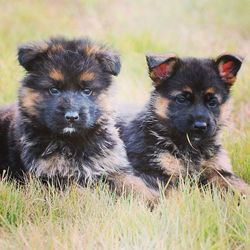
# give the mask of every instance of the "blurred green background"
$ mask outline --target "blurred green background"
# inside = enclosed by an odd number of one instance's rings
[[[246,0],[235,1],[197,0],[166,1],[141,0],[133,1],[123,0],[119,1],[109,0],[79,0],[71,1],[67,0],[43,1],[16,0],[6,1],[0,0],[1,13],[0,36],[0,91],[0,103],[14,100],[16,96],[17,81],[22,77],[23,73],[16,61],[16,47],[21,43],[32,40],[45,39],[53,36],[62,35],[70,38],[86,36],[98,41],[106,43],[117,49],[121,53],[123,66],[121,74],[117,79],[119,90],[120,98],[124,98],[128,101],[144,102],[150,89],[150,81],[148,77],[144,55],[148,52],[174,52],[181,56],[188,56],[213,57],[223,52],[228,51],[246,56],[246,61],[240,75],[240,81],[246,81],[247,75],[246,69],[248,65],[250,28],[250,1]],[[249,94],[249,87],[245,84],[235,88],[238,99],[247,101],[247,94]]]

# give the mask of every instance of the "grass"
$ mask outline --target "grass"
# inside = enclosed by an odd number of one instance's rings
[[[124,0],[120,1],[108,0],[43,1],[17,0],[6,1],[0,0],[1,15],[0,38],[0,104],[5,104],[16,100],[18,86],[24,72],[16,61],[16,48],[18,44],[32,40],[42,39],[57,35],[64,35],[70,37],[88,36],[96,40],[105,42],[120,51],[122,56],[123,68],[115,83],[114,96],[118,109],[126,104],[136,111],[148,98],[151,86],[147,73],[144,53],[149,52],[174,52],[182,56],[216,56],[224,51],[228,51],[245,55],[245,61],[236,84],[233,88],[232,95],[234,106],[232,117],[234,124],[225,130],[223,141],[231,157],[235,172],[250,184],[250,85],[249,41],[250,37],[250,3],[246,0],[237,1],[195,0],[163,1],[142,0],[134,1]],[[18,188],[13,184],[2,181],[0,185],[0,249],[151,249],[250,249],[250,199],[241,202],[238,207],[239,197],[228,194],[223,198],[216,192],[200,192],[196,186],[192,187],[187,184],[178,193],[167,200],[163,198],[158,206],[151,212],[139,198],[131,197],[121,197],[117,199],[104,188],[99,186],[93,190],[74,187],[64,193],[57,192],[52,188],[46,189],[35,180],[25,187]]]

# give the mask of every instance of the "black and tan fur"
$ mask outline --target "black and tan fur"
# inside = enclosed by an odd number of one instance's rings
[[[10,176],[20,178],[24,172],[45,180],[55,180],[61,183],[74,181],[84,186],[89,183],[94,183],[101,178],[111,183],[118,191],[123,189],[128,190],[133,189],[137,192],[142,193],[147,199],[151,200],[155,198],[153,191],[147,188],[145,184],[137,177],[133,176],[131,167],[128,162],[123,143],[119,136],[115,125],[113,112],[109,104],[108,90],[112,80],[112,75],[117,75],[120,70],[120,60],[118,54],[87,39],[67,40],[60,38],[45,41],[30,43],[21,46],[18,51],[18,61],[25,69],[27,74],[22,81],[19,91],[18,103],[8,107],[4,107],[0,112],[0,172],[8,171]]]
[[[149,187],[158,189],[159,185],[171,187],[176,186],[180,177],[197,177],[201,185],[213,183],[225,189],[231,188],[243,194],[249,194],[249,186],[242,180],[234,174],[229,158],[220,141],[221,128],[226,124],[230,109],[230,91],[242,62],[241,58],[231,55],[223,55],[215,59],[179,58],[175,55],[148,55],[147,59],[150,77],[153,81],[154,88],[149,102],[143,111],[133,120],[124,127],[123,135],[129,159],[134,168],[136,174],[142,178]]]

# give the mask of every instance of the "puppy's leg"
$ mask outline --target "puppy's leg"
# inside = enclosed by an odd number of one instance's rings
[[[250,189],[249,185],[242,180],[242,179],[235,175],[231,173],[225,172],[218,172],[211,178],[210,178],[209,182],[219,186],[220,187],[224,189],[228,189],[229,188],[233,190],[234,191],[238,192],[243,196],[249,196],[250,194]]]
[[[131,193],[135,193],[137,195],[141,196],[148,202],[152,205],[157,203],[159,199],[159,193],[155,190],[148,187],[146,185],[141,178],[128,174],[120,173],[116,173],[111,175],[109,179],[117,193],[120,195],[123,193],[127,194]]]
[[[246,183],[240,178],[233,173],[231,164],[229,159],[225,151],[221,151],[218,156],[214,159],[210,161],[207,161],[205,165],[204,166],[204,171],[202,175],[204,176],[208,183],[212,183],[222,188],[223,189],[231,189],[236,192],[238,192],[242,195],[245,196],[249,196],[250,194],[250,186]]]

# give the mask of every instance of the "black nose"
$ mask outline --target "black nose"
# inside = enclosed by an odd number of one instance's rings
[[[207,127],[207,123],[203,121],[195,121],[193,125],[193,128],[198,131],[202,131],[202,132],[206,131]]]
[[[79,116],[78,112],[74,112],[70,111],[68,112],[66,112],[65,117],[66,121],[70,123],[74,123],[75,121],[79,120]]]

